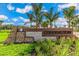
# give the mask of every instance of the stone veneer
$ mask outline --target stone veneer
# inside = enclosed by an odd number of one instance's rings
[[[45,36],[47,37],[43,36],[42,37],[42,32],[26,32],[26,36],[30,36],[35,38],[34,39],[35,41],[41,39],[47,38],[48,39],[56,40],[56,37],[51,37],[47,36],[49,37]]]

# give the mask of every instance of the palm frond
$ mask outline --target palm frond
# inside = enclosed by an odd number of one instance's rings
[[[52,20],[56,20],[59,16],[59,12],[55,13],[52,17]]]
[[[51,18],[52,15],[53,17],[53,7],[51,7],[49,13]]]
[[[51,19],[48,12],[46,12],[43,14],[46,18]]]

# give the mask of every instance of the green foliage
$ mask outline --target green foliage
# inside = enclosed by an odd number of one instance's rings
[[[4,20],[0,20],[0,23],[4,22],[2,21]]]
[[[31,49],[31,44],[12,44],[7,46],[5,45],[1,45],[0,43],[0,56],[18,56],[22,55],[20,56],[25,55],[30,55],[28,54]],[[24,52],[25,51],[27,52]]]
[[[76,41],[76,46],[75,45],[75,41],[74,40],[70,38],[66,38],[66,40],[64,37],[57,40],[58,41],[53,41],[50,39],[44,39],[40,41],[36,41],[38,42],[34,43],[34,47],[35,53],[34,51],[35,55],[40,56],[64,56],[77,55],[79,54],[78,51],[79,53],[79,49],[77,48],[79,45],[77,43],[79,41]],[[76,48],[76,49],[75,50],[75,48]],[[76,54],[75,55],[75,53],[76,53]]]
[[[30,55],[29,52],[30,52],[32,48],[32,44],[13,44],[7,45],[3,45],[3,43],[7,38],[10,33],[10,30],[1,30],[0,33],[0,56],[18,56],[22,55],[20,56],[25,55]],[[25,53],[25,51],[26,51],[26,52]]]
[[[71,6],[68,8],[63,9],[64,17],[68,19],[69,23],[69,28],[71,25],[71,20],[73,20],[75,12],[75,6]]]
[[[52,48],[55,44],[56,43],[49,39],[45,39],[43,40],[37,41],[34,46],[35,52],[36,55],[39,56],[45,55],[46,57],[46,55],[50,56],[53,55],[53,48]]]
[[[32,14],[27,13],[27,15],[29,18],[31,23],[34,22],[36,22],[36,26],[39,27],[42,21],[42,17],[43,17],[41,10],[42,10],[42,4],[33,4],[32,2],[33,12]],[[31,24],[31,26],[32,26],[32,25]]]
[[[75,54],[75,56],[79,56],[79,39],[78,39],[74,42],[76,42]]]
[[[42,21],[42,26],[44,27],[48,27],[48,22],[44,21],[43,23]]]
[[[0,43],[1,43],[7,39],[9,34],[10,34],[10,30],[1,30],[0,33]]]
[[[52,6],[49,11],[50,12],[45,12],[44,15],[48,20],[49,21],[49,25],[52,26],[52,22],[53,22],[58,19],[59,15],[59,12],[54,13]]]
[[[63,11],[65,18],[68,18],[70,20],[69,18],[73,17],[75,12],[74,13],[75,9],[75,6],[71,6],[68,8],[63,9]]]
[[[3,41],[5,41],[10,33],[10,31],[8,30],[3,30],[1,31],[0,32],[0,56],[22,56],[29,55],[44,56],[79,56],[79,39],[66,38],[62,37],[63,38],[58,39],[55,41],[54,41],[50,39],[45,39],[39,40],[31,44],[17,44],[3,45]]]
[[[69,55],[69,49],[70,47],[73,43],[71,39],[70,38],[64,39],[66,38],[60,38],[59,40],[58,38],[59,44],[55,46],[56,54],[54,55],[61,56],[65,56]]]

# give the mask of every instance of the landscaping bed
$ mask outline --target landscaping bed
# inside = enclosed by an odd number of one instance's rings
[[[28,53],[31,49],[32,44],[13,44],[7,45],[3,45],[3,42],[7,39],[9,34],[10,34],[10,30],[3,30],[1,31],[0,32],[0,56],[14,56],[25,55],[23,54],[28,55],[30,55]],[[26,51],[25,53],[23,52]]]
[[[53,41],[49,39],[45,39],[39,40],[36,42],[31,43],[19,44],[14,44],[12,43],[8,45],[4,45],[3,43],[7,38],[10,33],[10,31],[6,30],[4,30],[0,32],[0,56],[79,56],[79,39],[78,38],[76,39],[77,38],[71,39],[73,38],[67,38],[65,39],[64,37],[59,39],[56,40],[58,41]]]

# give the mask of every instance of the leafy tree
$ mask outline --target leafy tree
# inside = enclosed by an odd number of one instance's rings
[[[67,20],[68,18],[69,28],[71,25],[71,20],[73,20],[75,12],[75,6],[71,6],[68,8],[63,9],[64,16]]]
[[[34,16],[32,15],[34,14],[26,13],[29,18],[31,25],[32,28],[32,22],[34,22],[34,17],[33,19]],[[26,24],[26,23],[25,22],[25,24]]]
[[[3,22],[3,19],[0,19],[0,28],[1,30],[3,26],[1,26]]]
[[[42,17],[42,11],[41,13],[42,8],[42,4],[32,4],[33,13],[32,14],[28,13],[27,14],[32,24],[32,20],[34,22],[36,22],[36,27],[39,27],[41,25],[42,19],[43,15]]]
[[[74,16],[74,21],[72,21],[74,29],[78,30],[77,29],[77,25],[79,24],[79,15],[75,15],[77,16]]]
[[[42,23],[43,28],[44,27],[48,27],[48,23],[49,22],[45,21],[43,22]]]
[[[0,19],[0,25],[4,22],[2,21],[4,20]]]
[[[50,12],[46,12],[45,11],[44,16],[46,16],[47,20],[48,19],[50,27],[52,27],[52,22],[53,22],[58,19],[59,15],[58,17],[59,13],[59,12],[54,13],[52,6],[49,11]]]

